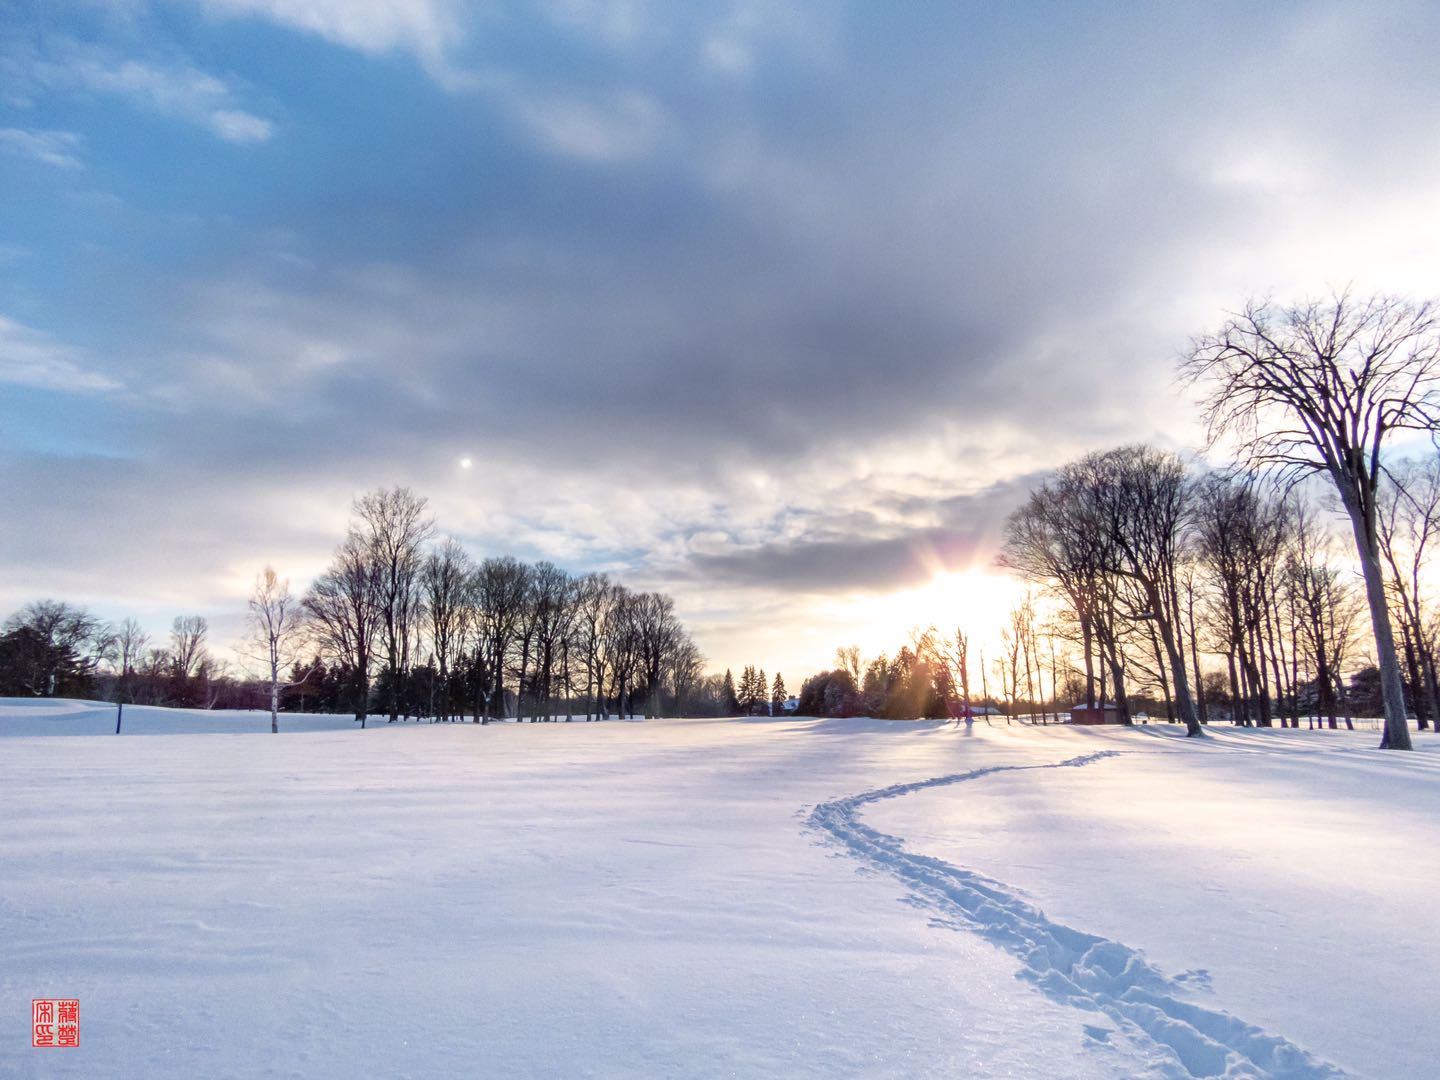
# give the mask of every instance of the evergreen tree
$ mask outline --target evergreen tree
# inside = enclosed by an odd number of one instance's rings
[[[722,708],[726,715],[736,715],[739,710],[739,703],[735,684],[731,670],[727,668],[725,673],[722,691]]]
[[[759,669],[756,673],[754,685],[754,702],[752,708],[752,713],[758,709],[768,713],[769,709],[768,697],[769,693],[769,684],[763,669]]]
[[[788,697],[782,675],[778,671],[774,678],[770,701],[771,701],[771,716],[783,715],[784,710],[784,704]]]

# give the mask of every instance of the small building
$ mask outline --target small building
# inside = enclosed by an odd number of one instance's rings
[[[797,711],[799,702],[797,697],[791,696],[783,702],[781,707],[784,714],[789,715],[793,714]]]
[[[1070,717],[1069,723],[1085,725],[1118,724],[1123,723],[1121,713],[1117,705],[1113,703],[1102,703],[1092,707],[1084,703],[1072,707],[1069,711]]]

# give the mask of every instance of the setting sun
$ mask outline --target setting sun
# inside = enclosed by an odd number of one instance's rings
[[[959,571],[942,571],[924,585],[879,596],[853,597],[833,602],[833,624],[849,629],[848,643],[858,644],[866,658],[882,653],[892,654],[911,640],[912,633],[933,626],[947,636],[959,627],[969,633],[977,648],[988,652],[997,644],[1011,610],[1025,594],[1024,584],[1006,574],[992,573],[978,567]]]

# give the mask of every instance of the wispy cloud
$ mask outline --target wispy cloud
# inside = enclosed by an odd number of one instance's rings
[[[81,136],[76,133],[67,131],[29,130],[13,128],[0,128],[0,149],[12,154],[29,158],[45,164],[63,168],[80,168],[82,164],[78,154],[82,141]]]
[[[83,353],[79,350],[56,341],[50,336],[0,314],[0,382],[49,390],[90,393],[119,390],[121,383],[88,367]]]
[[[236,90],[222,78],[200,69],[181,57],[132,57],[107,46],[85,44],[61,38],[41,53],[9,57],[8,66],[32,94],[36,89],[117,97],[148,111],[198,125],[221,139],[238,144],[264,142],[274,134],[271,122],[238,107]]]
[[[212,17],[258,17],[301,32],[311,33],[339,45],[372,54],[406,50],[416,56],[431,75],[444,84],[459,78],[449,59],[462,37],[462,21],[454,4],[443,0],[367,0],[362,4],[349,0],[191,0]]]
[[[645,157],[658,145],[664,130],[664,113],[653,99],[639,92],[625,91],[596,100],[576,97],[549,96],[536,98],[520,98],[515,101],[515,112],[532,134],[547,148],[562,155],[598,163],[615,163]]]

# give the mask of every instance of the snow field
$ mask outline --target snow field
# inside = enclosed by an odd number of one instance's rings
[[[1436,754],[1381,755],[1342,733],[1222,733],[1198,747],[1159,731],[1014,730],[866,721],[754,720],[488,726],[402,725],[306,731],[283,716],[280,734],[185,734],[54,738],[62,717],[0,702],[0,849],[0,1076],[1064,1076],[1429,1076],[1440,1045],[1420,1021],[1440,966],[1440,941],[1425,920],[1393,926],[1440,878],[1420,825],[1434,796]],[[80,997],[81,1049],[31,1050],[27,1034],[29,998]],[[172,730],[204,720],[153,709],[135,722]]]

